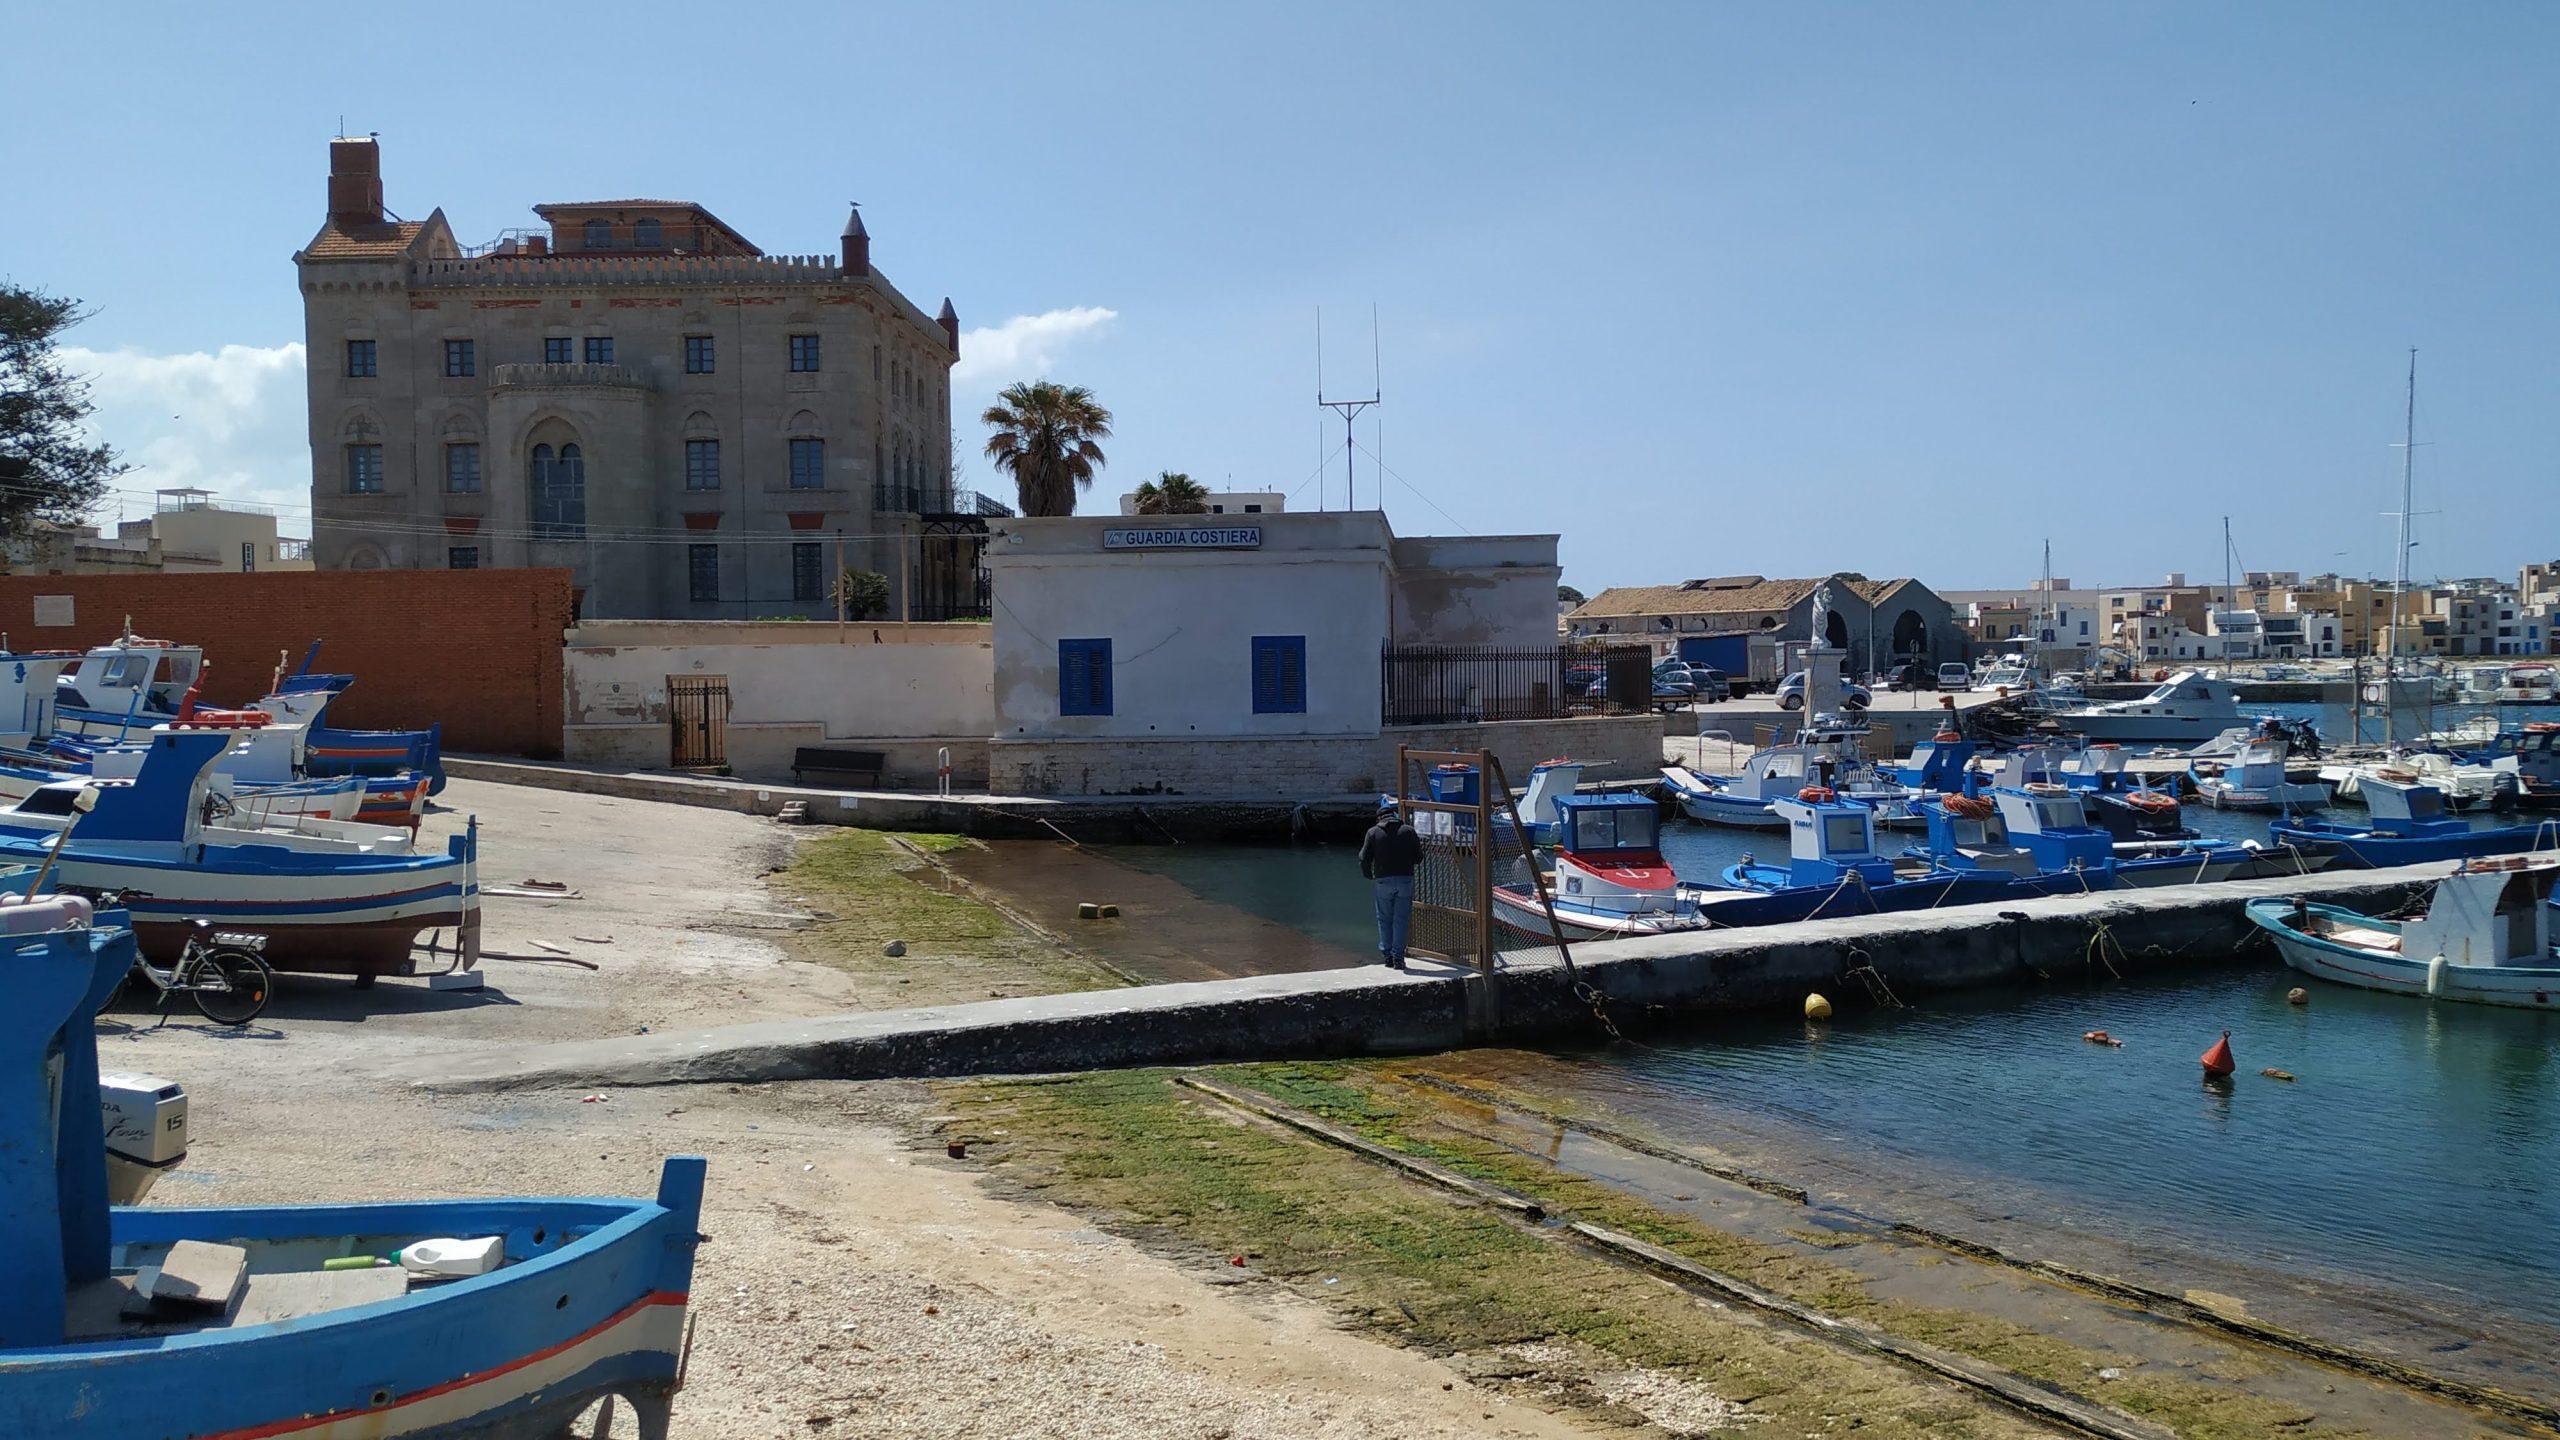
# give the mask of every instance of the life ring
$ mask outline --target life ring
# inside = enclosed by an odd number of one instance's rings
[[[2096,751],[2100,750],[2107,751],[2121,750],[2121,745],[2115,742],[2097,742],[2086,745],[2086,749]]]
[[[1976,820],[1991,819],[1996,814],[1997,806],[1991,801],[1982,797],[1957,794],[1948,794],[1941,799],[1940,804],[1949,815],[1959,818]]]
[[[1960,733],[1950,730],[1936,732],[1931,738],[1933,743],[1959,743],[1963,738]]]
[[[1574,763],[1568,757],[1558,756],[1538,762],[1536,768],[1562,765]]]
[[[2059,783],[2039,781],[2030,781],[2022,787],[2027,794],[2045,798],[2064,796],[2070,793],[2068,787]]]
[[[2154,815],[2173,814],[2182,809],[2177,797],[2155,790],[2131,791],[2124,797],[2126,804],[2135,810]]]
[[[2560,722],[2541,721],[2527,722],[2522,728],[2527,732],[2539,734],[2550,733],[2560,733]]]
[[[2385,766],[2373,772],[2374,778],[2397,784],[2413,784],[2418,782],[2421,778],[2416,771],[2394,766]]]
[[[1805,786],[1797,792],[1796,799],[1801,802],[1809,804],[1821,804],[1833,802],[1838,798],[1836,792],[1830,787],[1817,785]]]

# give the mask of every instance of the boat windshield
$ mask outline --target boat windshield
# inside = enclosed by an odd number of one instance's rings
[[[1658,848],[1659,815],[1651,806],[1611,806],[1572,807],[1572,850],[1580,852],[1622,850],[1652,851]]]

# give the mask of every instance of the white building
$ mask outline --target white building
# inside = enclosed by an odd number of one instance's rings
[[[172,572],[311,570],[310,543],[305,539],[279,536],[276,513],[266,507],[218,500],[210,490],[183,487],[158,490],[154,513],[147,518],[123,521],[118,526],[118,541],[139,548],[156,541],[162,550],[162,569]]]
[[[1508,663],[1481,652],[1388,655],[1390,646],[1509,647],[1555,657],[1556,536],[1396,537],[1379,511],[1006,519],[992,522],[987,557],[994,597],[994,733],[988,762],[992,789],[1025,793],[1346,794],[1391,787],[1398,739],[1429,748],[1489,745],[1522,762],[1564,752],[1614,771],[1643,775],[1658,763],[1660,724],[1653,716],[1505,721],[1506,713],[1555,716],[1561,702],[1535,658]],[[1431,724],[1400,729],[1387,726],[1391,667],[1400,697],[1421,690],[1446,702]]]

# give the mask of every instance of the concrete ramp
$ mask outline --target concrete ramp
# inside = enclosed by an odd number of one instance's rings
[[[1573,972],[1549,959],[1482,976],[1421,966],[1409,975],[1372,967],[1020,998],[448,1055],[405,1061],[386,1073],[431,1088],[486,1089],[1044,1073],[1135,1066],[1422,1053],[1478,1045],[1602,1039],[1603,1020],[1628,1031],[1694,1014],[1793,1006],[1815,989],[1852,1006],[1869,1000],[1873,982],[1906,1001],[1937,990],[2233,963],[2252,934],[2241,912],[2250,898],[2301,895],[2377,912],[2421,893],[2452,866],[2432,866],[2162,888],[1680,934],[1576,947]]]

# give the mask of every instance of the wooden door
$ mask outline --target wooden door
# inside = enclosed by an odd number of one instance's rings
[[[677,768],[717,768],[725,766],[725,728],[730,708],[730,696],[725,676],[669,676],[667,681],[671,730],[671,762]]]

